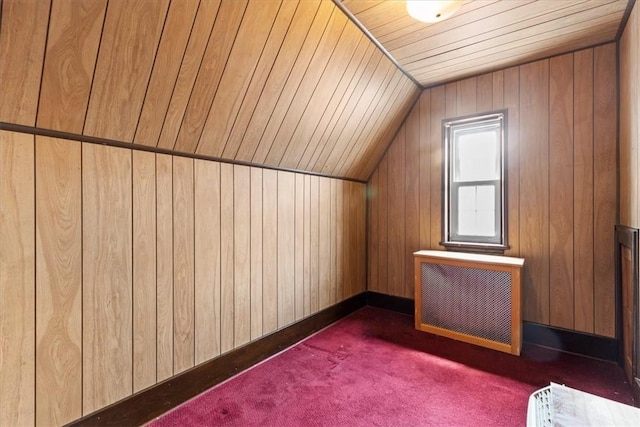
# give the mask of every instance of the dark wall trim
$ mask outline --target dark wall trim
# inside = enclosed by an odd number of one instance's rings
[[[388,295],[371,291],[367,291],[366,300],[367,305],[413,316],[415,313],[414,309],[415,305],[413,299]]]
[[[571,353],[617,363],[619,362],[618,340],[611,338],[552,327],[530,322],[523,322],[523,341],[527,344],[550,348],[558,351]],[[385,309],[409,315],[414,315],[414,300],[405,298],[367,291],[367,305]]]
[[[636,0],[629,0],[623,16],[621,20],[619,28],[615,38],[616,42],[619,42],[626,27],[626,26],[636,2]]]
[[[89,143],[150,152],[211,161],[230,164],[254,167],[265,169],[297,173],[328,178],[332,178],[366,184],[368,181],[347,177],[335,176],[309,171],[272,166],[256,163],[235,160],[176,151],[138,144],[120,141],[53,130],[15,124],[4,122],[0,122],[0,130],[3,130],[27,134],[43,136]]]
[[[248,368],[289,347],[303,339],[366,305],[366,293],[361,293],[285,328],[178,375],[116,403],[86,416],[67,425],[70,426],[108,426],[141,425],[155,418],[195,396]]]

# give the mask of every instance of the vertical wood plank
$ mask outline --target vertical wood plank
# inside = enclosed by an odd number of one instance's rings
[[[367,238],[366,231],[366,189],[365,184],[353,183],[355,194],[354,198],[356,202],[357,218],[355,222],[357,229],[357,246],[352,248],[351,253],[355,253],[357,258],[356,261],[358,268],[358,273],[357,278],[354,284],[351,288],[351,295],[355,295],[365,291],[367,286],[366,279],[367,260],[365,251]]]
[[[508,110],[507,137],[507,172],[507,221],[508,225],[507,236],[509,248],[504,254],[508,256],[520,256],[520,167],[520,71],[520,67],[514,67],[503,71],[503,90],[495,89],[497,93],[503,92],[504,106]],[[495,84],[499,84],[499,79]]]
[[[127,396],[132,393],[132,216],[131,150],[91,144],[87,144],[82,147],[83,253],[92,255],[83,258],[83,414],[87,414]]]
[[[159,138],[172,94],[181,66],[199,5],[199,0],[185,0],[171,3],[169,7],[149,80],[140,115],[133,140],[136,144],[157,146]]]
[[[617,184],[616,135],[617,126],[616,91],[616,45],[612,43],[594,48],[594,173],[597,178],[594,188],[594,300],[598,302],[595,312],[595,333],[614,338],[616,333],[615,282],[614,263],[610,253],[615,241],[613,232],[617,217],[617,194],[614,190]]]
[[[133,213],[133,374],[133,391],[137,392],[156,383],[156,348],[156,302],[157,297],[156,278],[156,176],[155,153],[133,150],[132,155]]]
[[[144,0],[136,2],[119,1],[110,1],[103,29],[83,134],[128,142],[133,140],[136,126],[141,109],[167,11],[168,0]]]
[[[573,205],[574,225],[576,232],[574,236],[574,296],[575,300],[574,325],[576,330],[594,334],[594,271],[593,196],[594,192],[593,157],[593,49],[587,49],[574,53],[574,126],[573,180],[574,194]]]
[[[234,192],[234,260],[234,349],[250,341],[251,337],[251,256],[251,185],[250,168],[246,166],[234,165],[234,182],[233,186]]]
[[[389,249],[388,226],[388,194],[389,190],[388,183],[388,152],[383,158],[378,167],[379,174],[378,191],[378,217],[379,243],[378,258],[376,262],[378,268],[379,284],[378,288],[381,293],[386,293],[390,292],[389,283],[389,266],[388,253]]]
[[[308,316],[311,312],[311,175],[303,175],[304,181],[304,199],[303,248],[303,260],[304,264],[303,275],[304,299],[303,304],[304,316]]]
[[[174,294],[173,298],[174,332],[174,373],[179,373],[195,365],[195,357],[194,314],[195,308],[194,257],[194,170],[193,159],[174,156],[173,161],[173,234],[174,252],[173,256],[174,270]]]
[[[549,186],[549,208],[553,214],[549,216],[550,242],[550,267],[550,324],[558,327],[574,329],[574,271],[573,264],[574,254],[573,243],[574,239],[573,216],[573,153],[574,149],[573,132],[573,78],[574,74],[572,54],[550,58],[549,143],[549,181],[554,184]]]
[[[3,90],[0,106],[0,121],[31,126],[35,125],[42,69],[50,10],[50,0],[37,1],[29,0],[8,0],[1,3],[2,24],[0,28],[0,58],[5,59],[0,62],[0,86]]]
[[[295,317],[295,268],[294,261],[295,225],[294,221],[295,197],[295,175],[289,172],[277,171],[277,213],[278,223],[277,227],[278,233],[277,254],[278,264],[278,327],[280,328],[293,322]]]
[[[195,163],[194,190],[194,205],[195,255],[194,265],[195,283],[195,329],[194,333],[195,347],[195,361],[196,365],[208,360],[220,354],[220,291],[220,265],[221,261],[220,244],[220,163],[196,159]]]
[[[520,113],[528,119],[520,122],[520,156],[528,160],[520,165],[520,252],[526,255],[529,268],[524,270],[524,298],[526,302],[523,313],[526,320],[545,324],[549,323],[549,147],[549,116],[547,112],[549,107],[549,60],[543,60],[520,67]]]
[[[221,171],[220,186],[221,184],[221,229],[220,233],[221,243],[221,314],[220,322],[221,332],[221,352],[226,353],[234,348],[234,341],[235,329],[234,324],[235,314],[234,310],[235,306],[234,301],[234,265],[234,165],[224,163],[220,165]]]
[[[319,240],[318,244],[319,268],[319,288],[318,292],[319,300],[319,309],[321,310],[329,306],[331,301],[330,291],[331,287],[331,279],[330,275],[331,265],[331,251],[330,247],[331,239],[330,214],[331,208],[331,199],[330,178],[319,178]]]
[[[457,82],[453,82],[447,84],[443,86],[445,93],[445,100],[443,110],[446,118],[455,118],[458,114],[458,105],[457,107],[458,100],[458,96],[457,94],[458,90],[458,86]]]
[[[419,243],[420,249],[426,249],[430,247],[431,243],[431,175],[431,146],[430,142],[431,136],[431,89],[424,90],[419,101],[419,161]]]
[[[39,100],[37,126],[41,128],[52,129],[81,134],[83,126],[90,93],[92,80],[107,3],[107,0],[93,1],[55,1],[52,5],[46,51]]]
[[[480,113],[481,112],[487,112],[493,109],[493,90],[494,86],[493,82],[494,78],[493,74],[489,73],[477,77],[476,82],[477,86],[476,87],[477,92],[476,97],[476,104],[475,111]]]
[[[335,238],[336,242],[336,254],[335,258],[336,266],[336,302],[340,302],[350,295],[352,285],[351,278],[349,274],[350,267],[349,262],[351,256],[348,237],[350,232],[348,211],[349,203],[349,182],[342,180],[336,180],[336,204],[335,208],[336,214]],[[361,250],[365,250],[364,246]]]
[[[173,375],[173,334],[173,280],[173,198],[173,165],[172,156],[163,154],[156,154],[156,242],[157,246],[156,261],[157,293],[157,337],[156,341],[157,349],[157,381],[161,381]]]
[[[379,215],[380,200],[379,199],[379,171],[377,167],[373,173],[367,184],[367,207],[369,212],[368,231],[368,283],[368,289],[376,292],[380,290],[378,269],[379,271],[378,254],[380,248],[379,243],[380,236]]]
[[[440,245],[442,238],[442,183],[442,133],[441,124],[446,115],[445,104],[445,86],[439,86],[431,89],[431,120],[430,124],[431,132],[429,144],[430,148],[430,181],[431,185],[430,189],[431,207],[431,236],[430,249],[442,249]]]
[[[320,178],[317,176],[311,176],[310,179],[310,297],[310,313],[316,313],[319,309],[319,283],[320,277],[319,272],[320,268],[319,261],[320,219],[320,186],[319,188]]]
[[[338,277],[337,272],[338,244],[337,246],[338,214],[338,184],[336,179],[330,179],[330,210],[329,217],[331,234],[330,245],[330,270],[329,275],[330,279],[329,298],[329,304],[331,305],[335,304],[337,297],[337,283]]]
[[[412,298],[414,294],[414,282],[413,278],[414,267],[413,252],[420,250],[420,127],[420,102],[417,102],[407,118],[406,124],[405,145],[405,181],[404,185],[405,203],[405,248],[403,252],[404,274],[404,289],[402,295],[408,298]]]
[[[504,84],[504,78],[505,70],[500,70],[492,73],[493,88],[492,91],[492,109],[498,109],[503,108],[504,104],[504,93],[505,89]]]
[[[36,293],[36,416],[35,421],[37,425],[62,425],[82,416],[82,321],[81,293],[82,257],[81,154],[80,143],[44,137],[36,137],[35,163],[36,196],[36,282],[38,286]],[[3,174],[0,181],[8,180]],[[7,242],[3,232],[2,241]]]
[[[304,203],[305,199],[304,194],[304,175],[300,174],[295,174],[295,212],[294,217],[295,227],[295,241],[294,245],[295,267],[295,288],[294,292],[295,298],[295,314],[294,319],[298,320],[304,317]]]
[[[266,334],[275,330],[278,328],[278,212],[278,172],[273,170],[265,169],[263,172],[263,333]]]
[[[388,231],[389,247],[388,254],[389,270],[388,277],[390,294],[396,296],[404,296],[405,288],[404,278],[406,253],[405,249],[405,175],[405,137],[406,125],[403,125],[388,151],[389,172],[388,211],[389,219],[393,219],[388,222]]]
[[[35,420],[35,348],[34,344],[36,331],[35,318],[35,254],[34,153],[34,136],[0,131],[0,241],[0,309],[2,314],[0,318],[1,354],[0,362],[0,424],[9,426],[16,425],[33,425]]]
[[[344,267],[341,280],[345,283],[342,295],[339,295],[341,299],[345,299],[352,295],[357,287],[355,282],[356,278],[356,262],[358,258],[358,252],[361,253],[361,249],[354,247],[355,236],[357,229],[355,216],[352,215],[353,206],[352,187],[355,183],[346,181],[342,182],[340,214],[343,223],[341,230],[337,230],[338,234],[345,234],[342,240],[344,263]]]
[[[476,112],[477,96],[477,82],[475,77],[462,80],[457,83],[457,108],[456,115],[461,116],[471,114]]]
[[[262,336],[263,332],[263,190],[262,169],[258,168],[251,168],[251,234],[250,238],[251,250],[251,340],[256,339]]]

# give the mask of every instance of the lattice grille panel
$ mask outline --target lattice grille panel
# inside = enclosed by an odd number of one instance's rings
[[[511,273],[503,271],[494,271],[457,266],[421,263],[422,323],[489,340],[506,344],[511,344]]]

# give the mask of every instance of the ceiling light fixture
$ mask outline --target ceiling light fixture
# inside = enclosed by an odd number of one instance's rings
[[[406,3],[407,10],[410,16],[420,21],[428,23],[435,23],[446,19],[453,15],[462,5],[464,1],[462,0],[407,0]]]

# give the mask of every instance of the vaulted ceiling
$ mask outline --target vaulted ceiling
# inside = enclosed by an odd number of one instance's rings
[[[420,23],[407,16],[403,1],[312,0],[2,0],[0,19],[0,126],[11,124],[202,156],[367,180],[423,87],[615,39],[628,0],[548,0],[468,1],[450,20],[430,25]],[[376,43],[390,53],[389,58]]]

